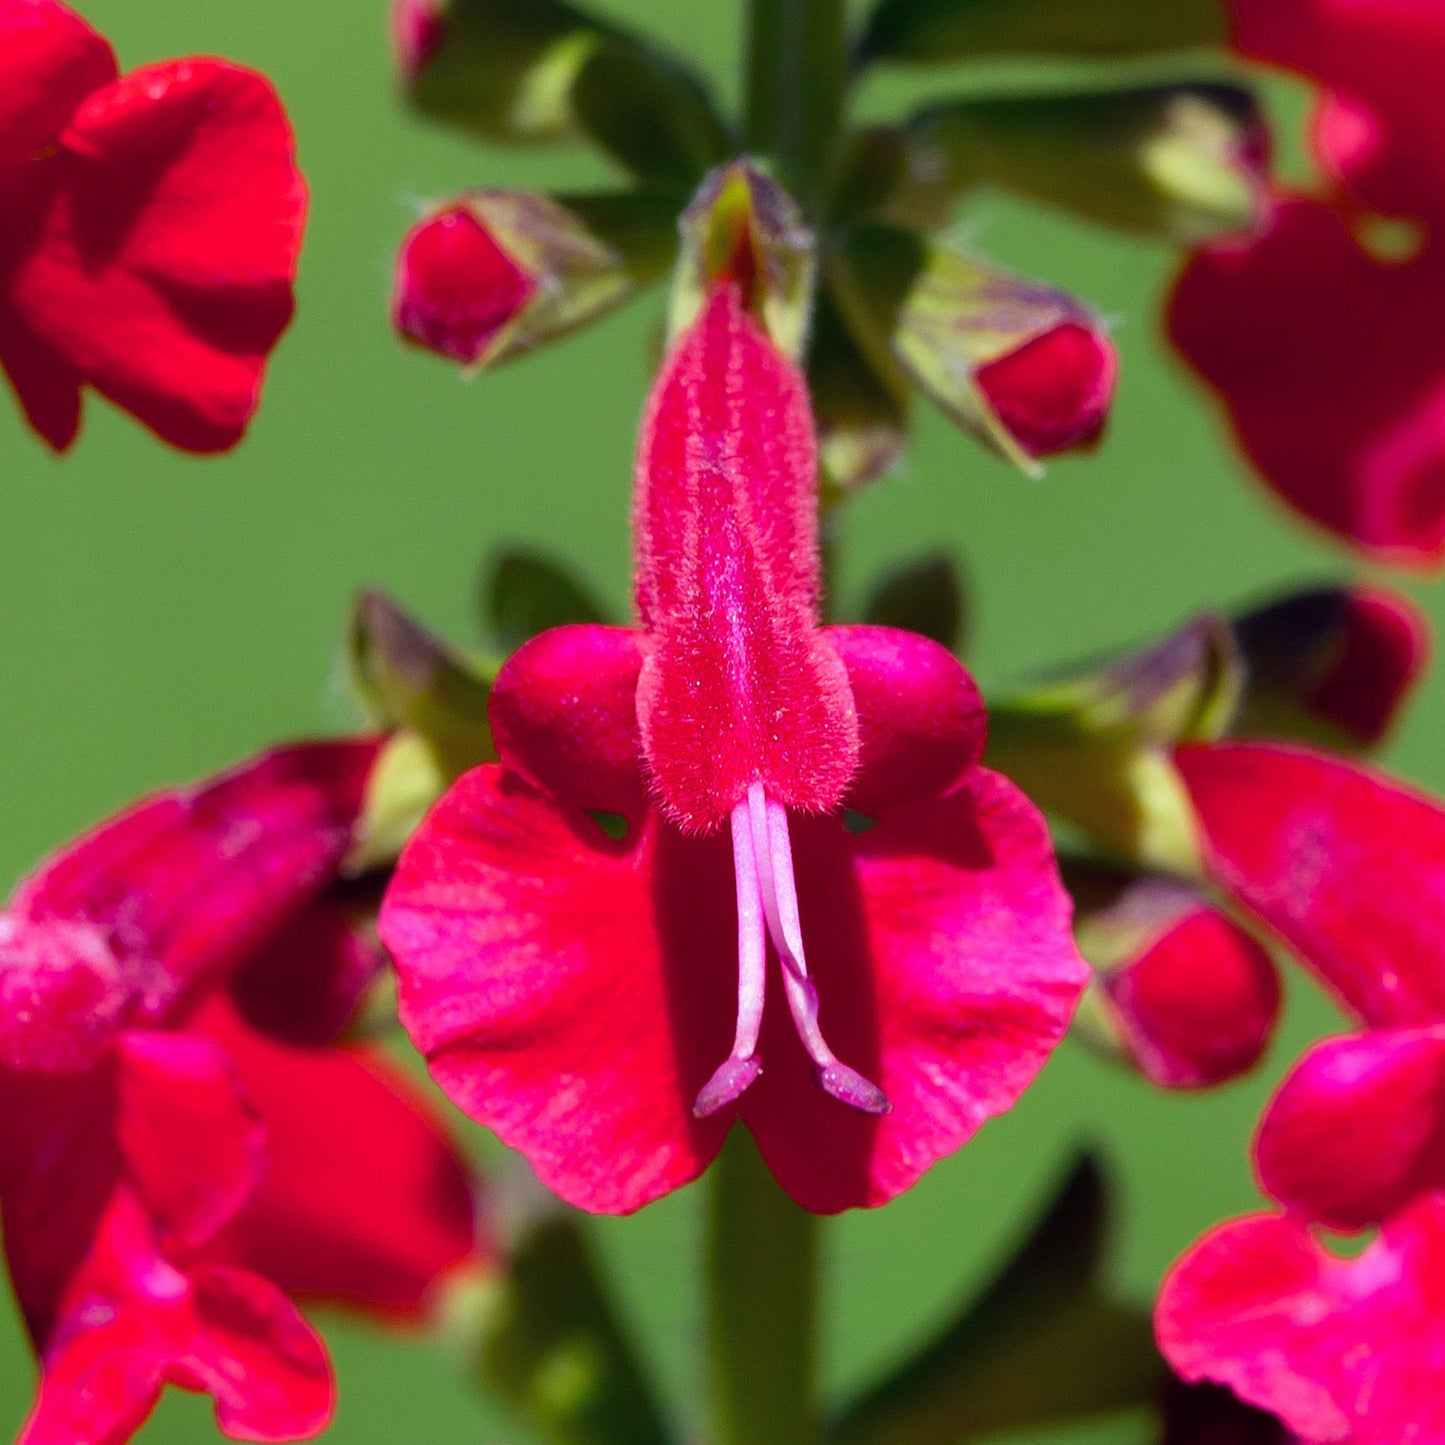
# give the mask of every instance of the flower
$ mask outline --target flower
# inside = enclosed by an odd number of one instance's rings
[[[628,1212],[697,1176],[740,1117],[789,1194],[817,1212],[886,1201],[1018,1098],[1061,1035],[1085,980],[1042,818],[1011,784],[977,766],[985,722],[973,682],[938,644],[887,627],[817,627],[816,457],[804,382],[743,311],[735,285],[721,283],[665,363],[644,420],[635,503],[639,629],[572,625],[541,634],[504,665],[492,697],[492,723],[501,764],[476,768],[452,787],[404,852],[381,912],[380,930],[397,963],[402,1020],[452,1100],[526,1154],[544,1181],[568,1201],[593,1211]],[[778,960],[784,1008],[767,1007],[769,942]]]
[[[1274,489],[1297,510],[1347,541],[1389,562],[1436,565],[1445,555],[1445,363],[1439,339],[1445,328],[1445,258],[1439,226],[1445,218],[1445,127],[1437,102],[1445,77],[1445,17],[1433,0],[1407,0],[1386,7],[1363,0],[1231,0],[1234,46],[1243,55],[1302,73],[1325,87],[1310,138],[1327,180],[1317,196],[1282,195],[1261,236],[1207,247],[1188,263],[1171,298],[1169,325],[1175,344],[1227,401],[1239,440]],[[1402,259],[1379,253],[1371,229],[1379,214],[1405,218],[1419,230],[1418,244]]]
[[[120,78],[110,44],[58,0],[0,0],[0,361],[33,428],[56,450],[68,448],[79,430],[82,385],[92,386],[174,446],[197,453],[224,450],[239,441],[257,405],[266,358],[289,321],[306,200],[286,115],[266,78],[220,59],[196,58],[148,64]]]
[[[289,1439],[315,1434],[328,1420],[335,1395],[323,1346],[291,1304],[290,1294],[360,1303],[394,1317],[418,1316],[443,1274],[488,1252],[477,1235],[467,1174],[436,1119],[375,1051],[329,1047],[378,961],[350,924],[337,884],[377,745],[368,740],[279,748],[204,783],[146,798],[55,855],[21,885],[0,918],[0,1203],[9,1268],[43,1371],[25,1443],[128,1439],[168,1383],[213,1394],[221,1429],[241,1439]]]
[[[1290,1215],[1257,1215],[1221,1224],[1199,1241],[1165,1278],[1156,1313],[1157,1340],[1170,1365],[1187,1381],[1208,1380],[1227,1386],[1249,1404],[1272,1413],[1308,1445],[1387,1445],[1439,1439],[1445,1431],[1445,1397],[1438,1388],[1438,1360],[1445,1343],[1445,1196],[1437,1192],[1385,1222],[1378,1237],[1355,1259],[1336,1258],[1317,1241],[1304,1220]]]

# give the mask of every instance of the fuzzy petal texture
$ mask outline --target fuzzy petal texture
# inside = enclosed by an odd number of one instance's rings
[[[1418,1195],[1445,1188],[1445,1028],[1388,1030],[1323,1041],[1307,1051],[1285,1080],[1263,1117],[1255,1147],[1256,1165],[1263,1188],[1286,1207],[1327,1227],[1352,1232],[1386,1219]]]
[[[671,353],[651,393],[639,448],[634,507],[639,615],[653,645],[643,666],[637,701],[644,750],[658,797],[672,818],[688,832],[720,825],[754,780],[761,780],[769,797],[791,809],[822,813],[838,804],[857,764],[858,727],[844,664],[818,633],[817,458],[806,382],[744,311],[736,285],[721,282]]]
[[[1283,940],[1358,1020],[1374,1028],[1445,1023],[1445,809],[1380,774],[1345,761],[1299,748],[1247,743],[1184,746],[1174,753],[1198,817],[1206,866],[1216,881]]]
[[[291,317],[293,283],[307,203],[289,124],[271,84],[258,74],[216,59],[191,59],[148,65],[93,91],[71,115],[56,149],[28,179],[21,238],[11,237],[0,271],[0,346],[30,414],[53,444],[64,445],[76,378],[96,388],[173,445],[197,452],[224,450],[238,442],[257,404],[266,359]]]
[[[1445,1395],[1439,1388],[1439,1358],[1445,1347],[1445,1196],[1436,1194],[1386,1223],[1377,1239],[1355,1260],[1338,1259],[1326,1252],[1300,1220],[1276,1216],[1254,1216],[1220,1225],[1196,1244],[1165,1279],[1156,1313],[1156,1329],[1162,1352],[1186,1381],[1208,1380],[1230,1387],[1242,1400],[1275,1414],[1310,1445],[1391,1445],[1445,1439]]]
[[[643,804],[645,792],[637,716],[636,691],[646,649],[644,635],[633,629],[591,624],[574,624],[551,629],[527,641],[500,669],[491,696],[489,712],[497,753],[509,767],[539,787],[593,810],[632,814]]]
[[[122,1025],[152,1026],[169,1020],[193,992],[229,974],[330,881],[349,843],[376,748],[374,742],[313,743],[278,749],[195,786],[161,793],[133,806],[56,853],[19,886],[0,918],[0,1000],[9,1010],[0,1030],[0,1062],[55,1071],[89,1066],[100,1058]]]
[[[1445,330],[1445,235],[1407,262],[1385,266],[1365,250],[1340,213],[1308,200],[1286,200],[1277,207],[1267,232],[1248,246],[1222,244],[1197,254],[1180,276],[1171,302],[1169,326],[1174,344],[1226,400],[1239,442],[1281,498],[1312,521],[1387,562],[1437,564],[1445,554],[1445,363],[1439,341]]]
[[[274,1282],[289,1295],[354,1306],[400,1318],[420,1318],[436,1285],[459,1264],[491,1258],[494,1246],[480,1231],[470,1175],[435,1109],[380,1050],[359,1047],[299,1048],[265,1037],[218,1000],[204,1012],[199,1025],[223,1047],[243,1081],[246,1097],[265,1126],[266,1172],[226,1235],[226,1247],[237,1261]]]
[[[855,625],[824,628],[823,635],[844,662],[859,722],[859,766],[845,799],[848,805],[868,815],[947,792],[982,756],[987,726],[983,700],[972,678],[946,648],[927,638],[892,627]]]
[[[730,1046],[736,1001],[736,921],[731,855],[724,837],[688,838],[653,811],[615,843],[582,812],[536,791],[498,767],[467,774],[438,805],[404,855],[382,914],[382,934],[398,963],[403,1021],[444,1089],[463,1109],[526,1154],[546,1184],[570,1202],[595,1212],[629,1212],[697,1176],[718,1150],[731,1117],[740,1113],[784,1187],[806,1208],[827,1212],[885,1202],[1019,1096],[1062,1033],[1087,976],[1068,931],[1068,910],[1041,817],[1007,781],[980,771],[951,796],[898,810],[858,836],[833,819],[797,820],[793,838],[799,897],[824,1030],[842,1058],[881,1084],[895,1107],[881,1120],[847,1109],[818,1090],[773,976],[760,1049],[764,1073],[737,1108],[696,1120],[692,1102]]]

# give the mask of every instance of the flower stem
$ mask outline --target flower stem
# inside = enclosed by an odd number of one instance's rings
[[[847,72],[844,0],[747,0],[746,142],[750,152],[771,156],[783,181],[815,221],[825,189],[829,164],[841,129]]]
[[[818,1221],[796,1205],[776,1185],[749,1135],[736,1129],[712,1171],[707,1244],[708,1315],[713,1391],[715,1445],[811,1445],[819,1438],[815,1394],[814,1346],[817,1332]]]

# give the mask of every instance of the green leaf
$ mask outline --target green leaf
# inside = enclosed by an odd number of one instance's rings
[[[951,651],[961,652],[965,638],[964,585],[957,566],[946,554],[936,553],[909,560],[895,567],[878,580],[865,604],[863,619],[866,623],[895,627],[922,634],[940,643]]]
[[[496,556],[481,586],[482,617],[498,649],[506,655],[543,630],[572,623],[592,623],[608,621],[605,610],[563,564],[539,552],[514,548]]]
[[[1114,1300],[1102,1276],[1111,1214],[1107,1186],[1096,1162],[1086,1157],[1072,1172],[1027,1241],[984,1293],[913,1359],[846,1410],[829,1435],[830,1445],[955,1445],[996,1430],[1036,1428],[1133,1406],[1150,1400],[1163,1380],[1164,1368],[1154,1347],[1148,1312]]]
[[[1063,291],[1014,276],[944,240],[896,226],[869,224],[857,226],[829,269],[829,280],[859,344],[879,354],[882,366],[895,362],[949,417],[995,453],[1033,477],[1043,470],[1020,446],[995,413],[976,381],[979,369],[1066,322],[1077,322],[1094,330],[1099,324],[1087,308]]]
[[[1110,226],[1196,244],[1226,233],[1248,230],[1259,222],[1264,201],[1262,174],[1264,121],[1252,92],[1234,85],[1201,83],[1140,86],[1081,94],[968,100],[932,107],[908,121],[903,130],[905,178],[927,178],[927,214],[938,214],[974,185],[991,182]],[[900,211],[905,219],[920,213],[917,186],[900,186]]]
[[[555,1214],[532,1225],[511,1252],[506,1268],[455,1294],[449,1304],[448,1333],[472,1363],[480,1385],[518,1410],[553,1445],[667,1445],[669,1436],[634,1353],[613,1308],[591,1251],[575,1218]]]
[[[414,59],[405,78],[410,100],[424,114],[478,133],[491,141],[533,145],[575,137],[589,138],[634,174],[646,180],[690,183],[731,149],[728,129],[718,114],[706,85],[679,59],[626,30],[562,0],[452,0],[441,12],[435,43]]]
[[[1005,56],[1121,57],[1225,43],[1226,19],[1219,0],[879,0],[867,24],[861,53],[865,59],[938,64]]]
[[[744,301],[782,351],[797,359],[807,343],[816,275],[816,244],[796,202],[782,187],[750,161],[742,158],[712,170],[704,179],[678,222],[680,247],[668,312],[669,337],[676,337],[692,323],[717,277],[728,274],[744,288]]]

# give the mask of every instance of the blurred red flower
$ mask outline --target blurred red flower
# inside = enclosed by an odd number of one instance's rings
[[[288,120],[270,83],[259,74],[218,59],[199,58],[153,63],[120,78],[110,44],[58,0],[0,0],[0,361],[33,428],[58,451],[70,446],[80,427],[82,385],[93,387],[173,445],[194,452],[222,451],[238,442],[256,408],[266,359],[288,322],[307,200]]]
[[[1437,565],[1445,556],[1445,174],[1445,11],[1433,0],[1230,0],[1234,46],[1242,55],[1295,71],[1323,86],[1310,140],[1326,180],[1313,196],[1282,195],[1258,238],[1220,242],[1193,257],[1178,281],[1168,319],[1174,341],[1229,405],[1238,439],[1274,489],[1293,507],[1352,544],[1388,562]],[[1403,257],[1382,253],[1378,217],[1406,218],[1416,233]]]

